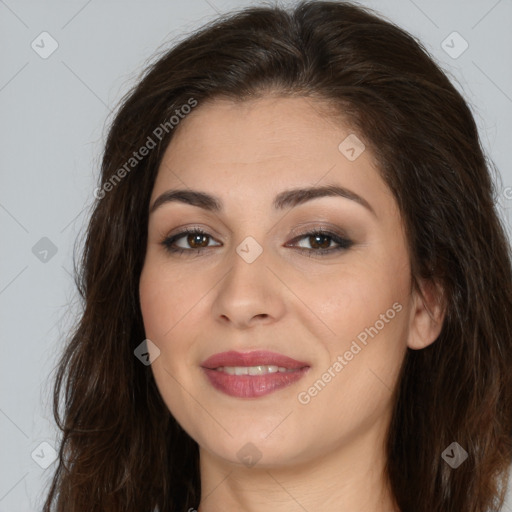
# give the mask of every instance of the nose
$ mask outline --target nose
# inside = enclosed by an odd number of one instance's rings
[[[232,264],[230,269],[215,289],[216,293],[212,309],[215,318],[222,323],[229,324],[239,329],[247,329],[258,324],[269,324],[278,320],[283,316],[285,309],[282,284],[268,267],[270,263],[264,251],[255,261],[248,262],[235,251],[231,260]]]

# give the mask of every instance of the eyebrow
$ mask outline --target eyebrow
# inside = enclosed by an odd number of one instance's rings
[[[273,206],[274,210],[282,210],[296,206],[317,198],[325,197],[338,196],[354,201],[367,209],[375,216],[377,215],[372,207],[365,199],[354,192],[344,187],[337,185],[325,185],[327,186],[292,189],[284,191],[278,194],[274,199]],[[169,190],[161,194],[154,202],[150,209],[149,214],[153,213],[157,209],[164,204],[172,202],[180,202],[207,210],[213,212],[220,212],[223,208],[223,204],[221,199],[204,192],[187,189],[178,189],[176,190]]]

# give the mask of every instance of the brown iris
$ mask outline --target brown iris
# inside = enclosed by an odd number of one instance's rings
[[[320,248],[324,249],[329,248],[330,242],[330,237],[326,235],[318,234],[309,237],[309,241],[312,247],[315,248]],[[321,239],[325,240],[323,241],[325,242],[318,244],[317,242]]]
[[[192,233],[187,236],[187,243],[193,248],[197,248],[204,247],[208,246],[208,235],[202,234]],[[195,244],[198,243],[198,245]]]

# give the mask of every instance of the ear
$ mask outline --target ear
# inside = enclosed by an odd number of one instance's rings
[[[438,337],[442,329],[443,322],[445,317],[446,309],[443,290],[441,286],[431,280],[420,280],[418,284],[420,291],[418,291],[417,287],[413,287],[412,298],[413,304],[411,310],[411,320],[407,345],[410,348],[416,350],[422,349],[433,343]]]

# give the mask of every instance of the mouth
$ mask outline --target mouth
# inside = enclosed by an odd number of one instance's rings
[[[286,373],[299,371],[301,369],[293,369],[272,365],[258,365],[256,366],[223,366],[215,368],[212,368],[212,370],[220,371],[226,373],[230,375],[264,375],[272,373]]]
[[[203,362],[201,366],[212,386],[217,390],[230,396],[241,398],[258,398],[293,384],[303,377],[310,367],[308,364],[274,352],[262,351],[256,351],[245,353],[231,351],[213,355]]]

